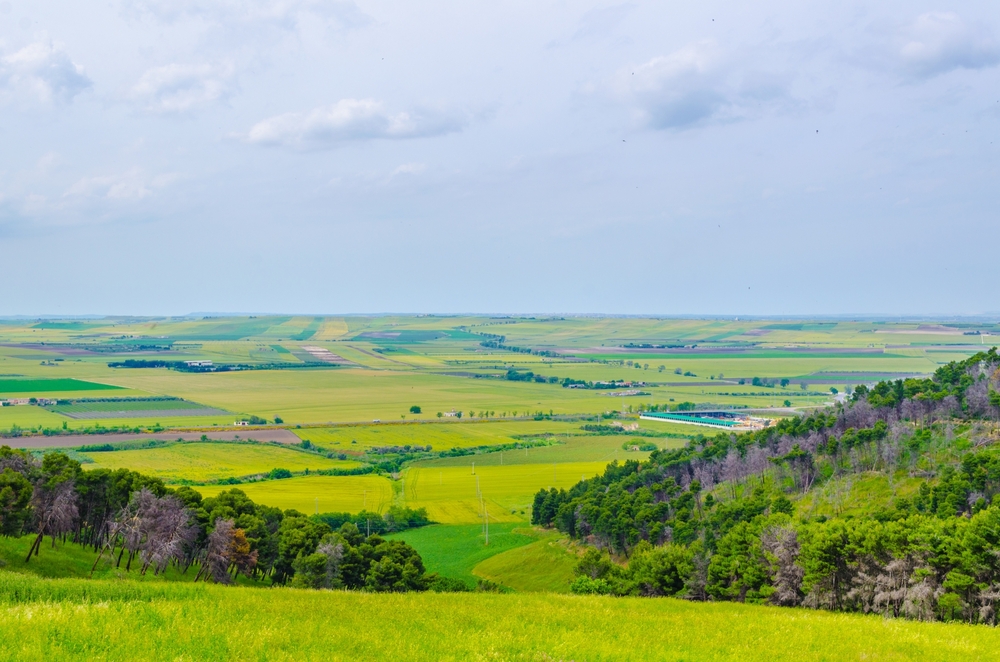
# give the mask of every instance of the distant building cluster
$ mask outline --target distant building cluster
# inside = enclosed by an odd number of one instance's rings
[[[10,398],[8,399],[0,399],[0,406],[12,406],[31,405],[48,406],[57,404],[56,399],[40,398]]]

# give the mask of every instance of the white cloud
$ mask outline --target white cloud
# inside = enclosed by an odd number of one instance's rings
[[[345,28],[361,27],[371,22],[371,18],[362,12],[354,2],[342,0],[123,0],[123,6],[126,12],[138,15],[148,15],[165,22],[171,22],[186,18],[224,25],[255,23],[266,23],[293,30],[303,21],[319,17]]]
[[[402,175],[416,175],[425,171],[427,167],[425,163],[407,163],[399,166],[392,171],[391,176]]]
[[[929,78],[958,68],[975,69],[993,66],[1000,62],[1000,45],[994,37],[982,27],[966,24],[956,13],[930,12],[921,15],[911,24],[902,29],[899,36],[897,56],[902,67],[909,76],[916,78]]]
[[[91,80],[86,76],[82,67],[74,62],[64,50],[50,41],[41,40],[30,44],[19,50],[0,57],[0,88],[6,96],[25,97],[45,103],[69,103],[77,95],[92,86]]]
[[[82,178],[72,185],[64,194],[63,198],[100,198],[116,201],[135,201],[143,199],[152,194],[155,190],[163,188],[177,179],[177,174],[162,174],[147,178],[139,169],[135,168],[126,172],[112,175]]]
[[[216,66],[206,64],[192,65],[170,64],[145,71],[132,89],[131,95],[146,111],[158,113],[182,113],[226,99],[233,93],[235,85],[234,78],[234,68],[231,64]]]
[[[262,145],[277,145],[299,149],[314,149],[331,148],[349,142],[379,139],[400,140],[440,135],[461,130],[466,120],[460,116],[431,111],[388,113],[380,102],[370,99],[344,99],[334,104],[304,113],[289,113],[266,119],[254,125],[244,137],[247,142]]]
[[[616,93],[633,104],[642,123],[655,129],[685,129],[713,122],[733,121],[747,116],[751,107],[758,107],[765,102],[770,104],[787,98],[786,86],[782,77],[751,71],[741,71],[732,57],[725,55],[715,42],[706,40],[693,43],[668,55],[656,57],[643,64],[620,71],[615,82]]]

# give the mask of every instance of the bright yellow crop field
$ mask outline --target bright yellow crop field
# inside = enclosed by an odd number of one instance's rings
[[[194,488],[206,497],[215,495],[222,491],[235,487],[243,491],[255,502],[283,509],[294,509],[307,514],[318,512],[344,512],[357,513],[364,509],[377,512],[383,511],[391,504],[393,491],[389,479],[374,475],[356,476],[308,476],[233,485],[222,485],[200,486]]]
[[[607,462],[576,462],[556,464],[529,464],[494,466],[477,466],[473,475],[471,465],[475,458],[468,458],[470,465],[458,467],[410,468],[403,474],[405,503],[410,508],[426,508],[432,521],[443,523],[470,523],[481,522],[480,491],[491,521],[510,522],[529,520],[532,500],[539,489],[552,487],[568,488],[584,477],[590,478],[604,471]]]

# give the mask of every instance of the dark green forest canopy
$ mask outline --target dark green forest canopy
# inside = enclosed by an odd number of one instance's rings
[[[603,475],[580,482],[568,490],[540,490],[535,497],[532,512],[533,523],[553,527],[594,546],[581,564],[574,591],[622,594],[675,595],[696,599],[721,599],[879,612],[894,616],[993,622],[1000,589],[1000,503],[992,505],[1000,490],[1000,450],[989,445],[996,440],[995,423],[1000,417],[1000,360],[995,349],[941,367],[931,379],[905,379],[857,388],[846,403],[802,417],[783,419],[772,427],[749,433],[694,437],[683,449],[653,451],[646,462],[611,463]],[[903,468],[924,479],[915,495],[882,504],[871,519],[797,517],[791,497],[860,473],[880,472],[891,480]],[[965,428],[964,438],[955,440],[955,426]],[[616,555],[621,563],[614,563],[598,549]]]

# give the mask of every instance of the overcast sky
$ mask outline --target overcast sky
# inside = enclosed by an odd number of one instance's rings
[[[180,314],[195,311],[303,312],[582,312],[681,314],[970,314],[999,311],[1000,267],[1000,13],[995,2],[774,2],[553,2],[265,0],[0,0],[0,314]]]

